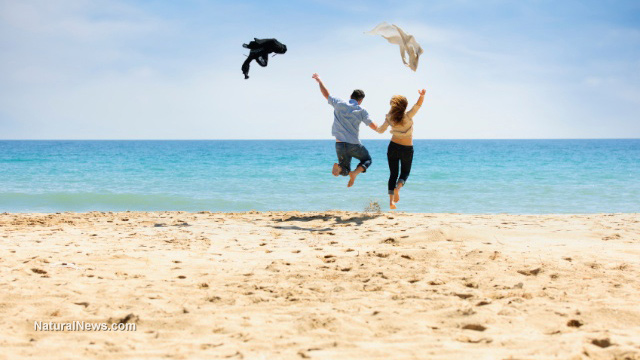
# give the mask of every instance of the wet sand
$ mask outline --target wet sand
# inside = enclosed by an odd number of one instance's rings
[[[276,212],[223,213],[144,212],[96,213],[0,214],[0,359],[36,358],[103,359],[466,359],[640,359],[640,214],[550,215],[481,215],[327,212],[316,213]],[[136,332],[35,331],[34,322],[135,323]]]

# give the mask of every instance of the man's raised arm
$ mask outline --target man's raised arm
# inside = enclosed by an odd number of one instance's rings
[[[317,73],[312,74],[312,78],[316,80],[318,83],[322,94],[327,100],[329,96],[329,92],[324,85],[322,81]]]

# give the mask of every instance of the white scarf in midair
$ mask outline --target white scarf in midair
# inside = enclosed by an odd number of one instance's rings
[[[414,71],[417,69],[419,57],[423,52],[423,50],[412,35],[405,33],[402,29],[395,25],[389,25],[387,22],[383,22],[367,33],[374,35],[380,35],[389,41],[390,43],[399,45],[403,63]],[[407,55],[409,59],[407,63]]]

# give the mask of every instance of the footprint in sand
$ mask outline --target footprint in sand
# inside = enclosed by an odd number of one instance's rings
[[[478,324],[468,324],[463,326],[462,325],[462,329],[469,330],[479,331],[481,332],[487,329],[485,326]]]
[[[532,269],[518,270],[517,272],[523,275],[528,276],[536,276],[541,272],[541,268],[534,268],[536,269]]]
[[[457,293],[452,294],[462,299],[468,299],[474,296],[472,294],[458,293]]]
[[[455,339],[460,342],[461,342],[477,344],[478,343],[485,343],[487,344],[492,342],[493,340],[490,338],[483,337],[481,338],[471,338],[467,336],[461,336]]]
[[[612,345],[612,344],[608,338],[603,338],[605,339],[593,339],[591,342],[592,344],[602,348],[606,348]]]
[[[567,326],[569,327],[573,327],[578,328],[582,326],[583,326],[583,324],[582,322],[578,320],[572,319],[567,322]]]

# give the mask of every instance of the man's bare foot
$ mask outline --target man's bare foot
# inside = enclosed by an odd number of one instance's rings
[[[394,202],[391,202],[390,205],[390,209],[395,209],[397,208]]]
[[[359,172],[354,171],[350,171],[349,174],[350,179],[348,183],[347,187],[349,187],[353,186],[356,178]]]
[[[340,172],[341,172],[341,168],[339,164],[335,163],[334,164],[332,170],[332,174],[335,176],[339,176]]]
[[[354,171],[350,171],[349,174],[350,179],[348,183],[347,187],[349,187],[353,186],[354,183],[356,178],[358,175],[359,174],[365,171],[366,169],[359,165],[358,165]]]

